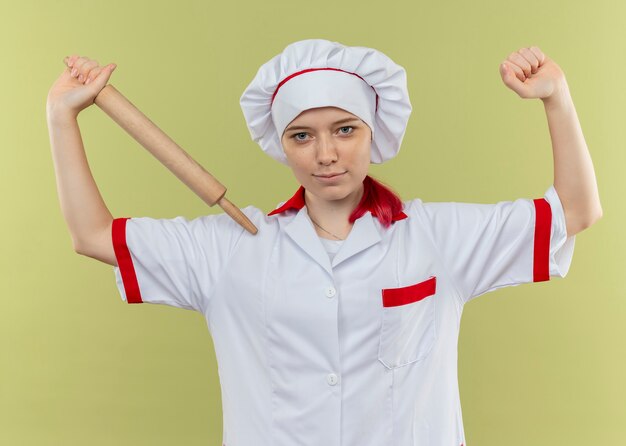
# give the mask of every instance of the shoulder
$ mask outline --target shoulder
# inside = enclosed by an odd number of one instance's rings
[[[412,222],[412,226],[445,228],[454,225],[458,223],[476,218],[489,212],[489,210],[493,205],[489,204],[473,203],[450,201],[424,201],[421,199],[417,198],[404,202],[404,211]]]
[[[434,212],[444,211],[448,211],[467,204],[468,203],[450,202],[445,202],[425,201],[419,198],[408,200],[403,202],[404,210],[407,215],[412,215],[416,217],[423,217]]]
[[[430,227],[444,235],[452,230],[464,232],[481,231],[487,226],[492,228],[514,224],[527,226],[533,223],[535,212],[535,206],[532,199],[524,198],[520,198],[513,200],[505,200],[487,203],[473,202],[425,202],[419,199],[408,201],[405,212],[423,225]]]
[[[191,217],[180,215],[168,218],[158,218],[145,216],[119,219],[117,220],[127,220],[125,226],[134,233],[155,234],[160,233],[164,235],[180,236],[185,235],[205,238],[209,237],[230,238],[239,238],[246,230],[223,211],[219,213]],[[245,216],[256,226],[260,233],[266,230],[274,224],[272,218],[267,216],[263,211],[254,206],[248,206],[240,209]]]

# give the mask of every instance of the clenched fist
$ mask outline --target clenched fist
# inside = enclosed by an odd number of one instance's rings
[[[524,48],[510,54],[507,58],[500,66],[500,74],[505,85],[517,93],[520,97],[528,99],[533,98],[537,98],[545,100],[559,94],[567,87],[566,79],[562,70],[553,60],[549,58],[536,46]]]

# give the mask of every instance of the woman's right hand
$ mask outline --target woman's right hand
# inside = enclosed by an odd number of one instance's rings
[[[47,98],[47,111],[49,115],[56,113],[68,113],[75,117],[84,109],[94,103],[94,99],[106,85],[116,65],[112,64],[101,66],[94,60],[76,55],[63,58],[66,68],[50,89]]]

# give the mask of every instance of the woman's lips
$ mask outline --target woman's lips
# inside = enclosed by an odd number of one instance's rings
[[[320,181],[326,183],[335,181],[342,177],[346,172],[339,172],[341,173],[322,174],[316,175],[314,174],[313,176]]]

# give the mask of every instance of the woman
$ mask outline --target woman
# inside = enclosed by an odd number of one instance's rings
[[[593,168],[561,69],[535,46],[511,54],[500,68],[504,83],[524,98],[539,98],[544,102],[553,143],[556,179],[543,198],[489,204],[401,202],[393,192],[366,175],[371,162],[381,163],[397,155],[411,110],[404,69],[376,50],[316,39],[295,42],[261,67],[240,102],[252,137],[272,157],[290,166],[301,186],[295,194],[268,215],[252,206],[242,209],[260,231],[253,237],[224,214],[187,219],[113,218],[104,205],[87,165],[75,116],[92,102],[111,76],[113,65],[101,66],[86,57],[65,59],[68,66],[48,96],[48,118],[61,205],[78,253],[112,264],[122,298],[129,303],[151,302],[195,310],[204,314],[214,341],[222,392],[225,445],[465,445],[457,378],[457,340],[463,306],[470,299],[498,288],[566,276],[571,261],[576,234],[600,218],[601,212]]]

